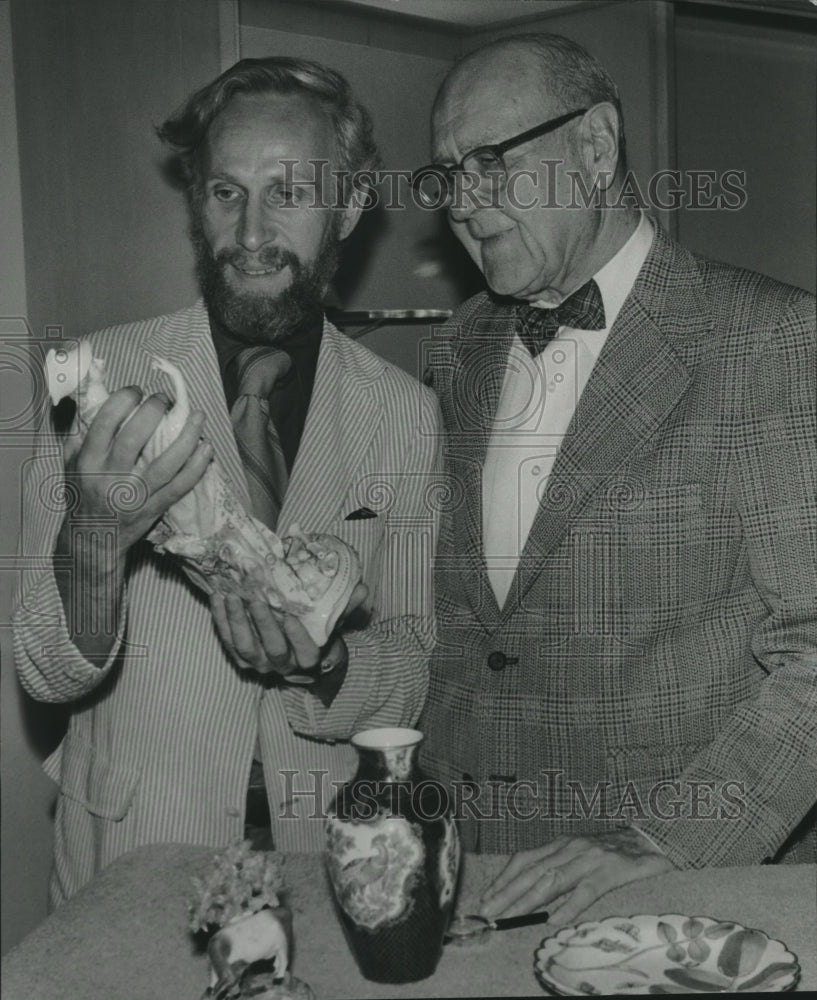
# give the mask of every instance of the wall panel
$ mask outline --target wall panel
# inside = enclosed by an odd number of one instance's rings
[[[12,594],[17,578],[13,564],[20,514],[18,483],[21,467],[31,452],[28,413],[34,387],[27,366],[26,299],[23,226],[12,57],[10,6],[7,0],[0,0],[0,203],[3,207],[3,224],[0,228],[0,437],[0,649],[0,730],[2,734],[0,834],[2,884],[0,930],[0,951],[4,952],[38,923],[44,913],[47,875],[51,859],[51,830],[46,816],[54,796],[53,784],[41,773],[39,756],[33,751],[25,730],[25,717],[30,705],[17,684],[12,655],[12,636],[8,626]]]
[[[817,264],[816,244],[817,190],[815,167],[817,160],[817,19],[768,17],[747,18],[743,11],[711,11],[683,6],[676,13],[677,156],[679,169],[745,170],[747,202],[739,211],[682,211],[679,220],[679,236],[690,248],[815,291]]]
[[[152,130],[191,91],[219,72],[217,4],[185,0],[133,3],[123,0],[15,0],[12,5],[30,322],[36,333],[47,324],[60,324],[71,337],[108,324],[149,316],[187,304],[197,297],[183,200],[164,180],[160,168],[165,155]]]

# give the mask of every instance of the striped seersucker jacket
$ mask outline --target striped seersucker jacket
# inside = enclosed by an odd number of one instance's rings
[[[423,717],[425,769],[452,784],[467,848],[502,853],[538,846],[561,834],[597,831],[631,821],[642,828],[679,867],[752,864],[770,858],[817,859],[817,403],[814,296],[762,276],[692,255],[657,230],[653,246],[601,352],[553,467],[504,608],[498,608],[482,557],[481,470],[513,330],[509,308],[480,294],[453,316],[430,361],[431,380],[441,400],[452,480],[449,509],[443,518],[435,583],[438,638]]]
[[[425,695],[432,620],[430,562],[438,521],[433,501],[439,453],[438,408],[430,390],[325,323],[312,401],[279,523],[334,533],[354,545],[361,557],[373,613],[369,626],[346,635],[351,665],[339,694],[327,709],[303,687],[265,687],[232,666],[219,645],[206,600],[173,565],[144,542],[131,551],[119,644],[104,670],[87,663],[69,640],[50,558],[64,513],[62,455],[49,418],[25,475],[22,552],[33,559],[23,577],[13,614],[18,672],[25,689],[38,700],[73,703],[68,733],[44,769],[59,784],[52,897],[56,903],[70,896],[99,869],[126,851],[149,842],[173,841],[219,846],[242,833],[246,787],[256,738],[263,756],[276,846],[285,850],[318,850],[322,845],[321,811],[334,794],[330,782],[344,780],[353,772],[354,754],[345,739],[364,727],[415,723]],[[94,353],[105,359],[110,388],[135,383],[149,392],[168,387],[150,364],[154,355],[180,365],[189,386],[192,407],[206,411],[205,433],[213,442],[216,456],[248,504],[245,478],[234,440],[205,308],[202,303],[177,313],[92,334]],[[376,513],[375,518],[345,519],[363,506]]]

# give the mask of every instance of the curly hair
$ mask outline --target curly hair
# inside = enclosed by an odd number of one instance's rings
[[[241,94],[263,95],[268,94],[301,96],[313,100],[327,113],[333,125],[340,162],[337,167],[348,174],[376,170],[381,162],[373,136],[371,117],[366,108],[356,100],[346,79],[337,71],[312,61],[284,56],[241,60],[210,83],[191,95],[183,105],[155,131],[161,140],[175,152],[181,176],[191,197],[195,197],[200,182],[200,158],[202,146],[212,122],[234,96]],[[343,187],[347,197],[352,185],[346,181]]]

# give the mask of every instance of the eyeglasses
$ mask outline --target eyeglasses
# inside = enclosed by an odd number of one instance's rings
[[[504,154],[511,149],[555,130],[572,120],[586,113],[588,109],[584,108],[558,116],[499,143],[477,147],[466,154],[458,164],[428,164],[413,173],[411,181],[412,190],[423,205],[429,208],[448,208],[454,201],[457,174],[474,176],[478,184],[483,180],[490,180],[502,187],[507,180],[507,171],[504,161]]]

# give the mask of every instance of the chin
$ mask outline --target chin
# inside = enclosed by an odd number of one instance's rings
[[[488,257],[483,257],[481,269],[488,285],[493,292],[500,296],[520,297],[526,294],[537,279],[541,277],[541,272],[532,272],[529,276],[519,262],[506,258],[499,259]]]
[[[520,285],[518,274],[509,274],[504,268],[494,270],[486,268],[485,277],[489,287],[497,295],[509,297],[524,297],[528,285]]]

